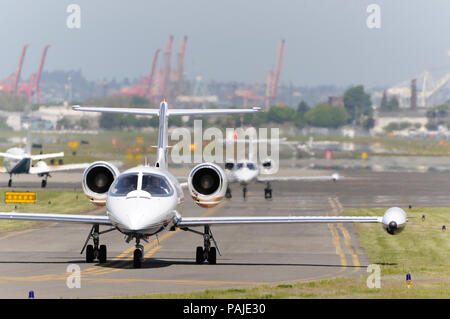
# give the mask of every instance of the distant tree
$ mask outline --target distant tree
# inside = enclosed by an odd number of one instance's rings
[[[362,116],[372,116],[373,112],[371,100],[369,94],[364,91],[364,86],[360,85],[347,89],[344,94],[344,105],[346,110],[348,114],[348,118],[350,122],[354,121],[358,124],[360,124],[360,120]]]
[[[66,129],[71,127],[72,125],[71,121],[68,119],[69,118],[65,116],[58,120],[56,125],[59,129],[60,128],[64,127]]]
[[[311,108],[308,105],[305,101],[301,101],[298,106],[297,109],[297,113],[301,113],[299,114],[303,115]]]
[[[79,122],[80,127],[84,129],[85,129],[89,128],[90,124],[88,119],[84,118],[81,118]]]
[[[395,111],[399,110],[399,102],[397,97],[396,96],[392,96],[394,97],[391,97],[388,103],[388,107],[389,111]]]
[[[305,113],[304,118],[307,123],[312,126],[335,128],[344,125],[347,121],[348,115],[346,109],[342,106],[332,106],[327,103],[320,103],[315,106]]]
[[[129,96],[116,95],[103,98],[90,98],[85,101],[84,105],[97,105],[101,106],[120,107],[124,107],[147,108],[155,108],[156,106],[150,101],[146,98],[135,95]]]
[[[295,112],[292,108],[286,106],[284,107],[276,106],[272,106],[269,111],[268,114],[268,121],[278,123],[282,123],[294,120]]]
[[[172,116],[170,117],[169,117],[168,121],[168,125],[171,126],[181,127],[182,125],[182,120],[181,116]]]

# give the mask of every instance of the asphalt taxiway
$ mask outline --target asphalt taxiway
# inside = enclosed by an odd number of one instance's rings
[[[353,226],[344,224],[266,225],[215,227],[211,228],[223,254],[217,258],[217,265],[196,265],[195,260],[195,247],[202,244],[202,236],[182,231],[164,233],[145,244],[145,261],[141,269],[132,269],[133,245],[125,243],[123,235],[118,232],[111,232],[101,236],[101,243],[108,246],[108,262],[104,264],[86,264],[80,250],[91,226],[62,223],[41,223],[33,228],[0,234],[0,298],[27,298],[29,290],[33,290],[36,298],[73,298],[104,297],[163,292],[176,292],[240,286],[250,286],[288,281],[302,281],[342,276],[358,276],[366,273],[367,259],[359,245]],[[344,208],[406,206],[449,206],[450,202],[450,181],[446,174],[436,172],[416,173],[376,173],[363,170],[351,170],[338,172],[345,177],[337,182],[301,182],[273,183],[273,199],[268,201],[263,198],[263,185],[250,185],[247,201],[243,200],[239,185],[232,185],[233,199],[225,201],[215,208],[203,209],[193,204],[186,192],[184,216],[339,215]],[[68,276],[67,267],[71,265],[78,265],[81,270],[81,288],[68,288],[66,281]],[[75,180],[66,180],[68,190],[75,184]],[[297,170],[293,169],[280,172],[293,175]],[[100,214],[105,210],[97,209],[91,213]],[[372,225],[382,232],[381,225]]]

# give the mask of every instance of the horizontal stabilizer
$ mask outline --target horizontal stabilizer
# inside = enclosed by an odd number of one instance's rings
[[[196,115],[202,115],[227,114],[231,114],[252,113],[260,111],[262,108],[254,107],[249,109],[234,109],[230,108],[228,109],[168,109],[166,115],[169,116]],[[108,113],[127,114],[142,115],[155,116],[159,116],[160,109],[131,108],[123,108],[101,107],[91,107],[73,106],[73,110],[81,111],[96,112]]]

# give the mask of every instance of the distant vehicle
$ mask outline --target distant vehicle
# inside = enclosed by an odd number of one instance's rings
[[[299,181],[336,181],[340,178],[339,174],[335,173],[329,176],[303,176],[275,177],[264,177],[260,175],[265,171],[269,172],[274,162],[270,159],[263,160],[260,167],[255,159],[253,159],[253,145],[260,142],[266,142],[274,140],[247,140],[232,139],[224,141],[227,143],[249,143],[249,153],[248,158],[237,162],[231,161],[227,161],[225,164],[225,170],[228,175],[229,183],[239,183],[243,188],[243,197],[245,200],[248,189],[247,188],[250,183],[266,183],[266,187],[264,190],[264,199],[272,199],[272,188],[271,183],[274,182]],[[232,196],[230,188],[228,186],[226,193],[226,198],[231,198]],[[288,143],[283,140],[279,140],[280,143]]]
[[[196,247],[196,263],[201,264],[206,260],[211,264],[216,264],[216,251],[220,254],[216,241],[211,231],[211,226],[267,224],[296,223],[381,223],[389,233],[396,234],[404,228],[407,220],[405,212],[399,208],[389,208],[382,217],[372,216],[367,217],[339,216],[286,216],[212,217],[181,217],[181,211],[184,205],[184,195],[182,187],[187,187],[193,200],[201,207],[214,207],[222,201],[227,187],[227,179],[225,173],[218,165],[211,163],[201,163],[194,167],[190,173],[187,182],[181,184],[168,170],[168,116],[187,115],[249,113],[259,111],[254,109],[168,109],[167,104],[164,100],[158,109],[103,108],[99,107],[74,107],[75,110],[101,112],[135,114],[150,116],[159,116],[159,130],[155,166],[143,165],[129,169],[121,174],[110,162],[93,162],[83,173],[83,189],[88,198],[96,205],[106,205],[107,211],[106,215],[82,215],[4,212],[0,213],[0,219],[17,220],[40,220],[91,224],[92,227],[81,253],[86,249],[86,262],[93,262],[96,258],[101,264],[107,261],[107,245],[99,245],[99,236],[107,232],[117,230],[124,234],[127,242],[135,239],[136,243],[133,258],[133,266],[140,269],[144,256],[144,248],[139,242],[163,231],[173,231],[180,229],[198,234],[203,237],[203,246]],[[100,232],[99,225],[111,227]],[[192,229],[196,227],[205,227],[203,232]],[[88,245],[90,238],[95,245]]]
[[[8,187],[12,187],[12,176],[20,174],[35,174],[40,177],[43,177],[41,184],[41,188],[45,188],[47,184],[47,179],[51,172],[84,169],[88,167],[89,163],[72,164],[64,165],[62,159],[58,160],[59,165],[47,165],[47,163],[42,160],[47,159],[52,159],[60,157],[64,157],[64,152],[34,155],[31,154],[32,144],[31,129],[29,126],[25,148],[14,147],[9,149],[4,153],[0,153],[0,157],[4,157],[4,167],[0,167],[0,172],[5,173],[10,175],[10,178],[8,182]],[[37,161],[34,165],[33,161]]]

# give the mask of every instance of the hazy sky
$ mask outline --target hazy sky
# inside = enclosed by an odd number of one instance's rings
[[[253,82],[261,81],[274,64],[277,47],[281,38],[287,39],[280,82],[312,86],[322,84],[348,85],[361,83],[367,86],[388,85],[404,81],[428,69],[438,74],[450,70],[450,1],[446,0],[370,0],[225,0],[124,0],[1,0],[0,5],[1,28],[0,79],[15,71],[22,45],[30,44],[24,66],[23,78],[35,71],[44,45],[50,43],[45,70],[68,70],[81,68],[87,79],[135,77],[147,74],[155,48],[163,49],[169,33],[175,35],[174,48],[176,53],[181,36],[188,35],[188,42],[185,71],[188,77],[202,75],[205,79],[230,80]],[[71,2],[81,6],[81,29],[70,29],[66,27],[67,7]],[[367,6],[373,3],[381,6],[381,29],[370,29],[366,26]]]

